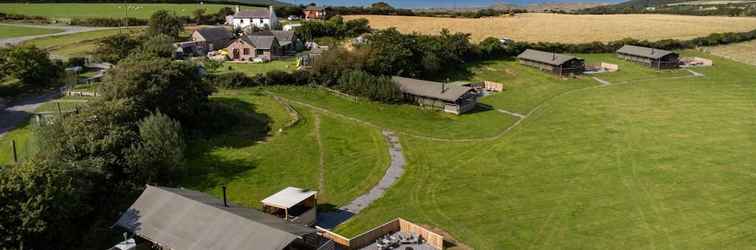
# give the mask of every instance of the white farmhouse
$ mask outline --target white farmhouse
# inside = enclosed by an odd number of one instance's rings
[[[235,14],[229,18],[230,24],[232,24],[235,29],[244,29],[248,27],[252,26],[256,27],[260,29],[278,29],[280,24],[272,6],[267,9],[259,9],[245,10],[241,11],[237,5]]]

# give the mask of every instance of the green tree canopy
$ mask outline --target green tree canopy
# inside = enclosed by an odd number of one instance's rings
[[[24,84],[32,86],[44,86],[56,82],[62,74],[62,65],[59,65],[50,60],[48,52],[33,46],[20,46],[0,49],[0,69],[1,75],[13,77],[21,80]]]
[[[149,20],[148,24],[147,35],[152,36],[159,34],[164,34],[174,39],[178,39],[180,32],[183,31],[183,21],[173,14],[166,10],[159,10],[152,15]]]

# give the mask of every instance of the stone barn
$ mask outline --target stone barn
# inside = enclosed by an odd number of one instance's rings
[[[520,64],[536,68],[561,76],[576,74],[582,74],[585,70],[585,64],[584,60],[575,56],[541,51],[529,49],[520,54],[517,58]]]
[[[670,69],[679,67],[680,63],[679,54],[671,51],[652,48],[629,45],[625,45],[616,52],[618,57],[630,61],[638,63],[657,69]]]

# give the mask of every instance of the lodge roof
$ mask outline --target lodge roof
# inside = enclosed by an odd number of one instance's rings
[[[438,82],[429,81],[395,76],[391,78],[399,87],[402,92],[410,95],[432,98],[450,102],[455,102],[469,92],[474,90],[473,88],[460,86],[455,86]]]
[[[323,7],[310,5],[305,8],[306,11],[322,11],[326,8]]]
[[[316,195],[318,193],[315,191],[307,190],[299,188],[292,187],[288,187],[262,200],[263,204],[280,208],[287,209],[292,207],[311,197]]]
[[[625,45],[616,52],[618,53],[625,54],[635,56],[646,58],[655,59],[659,59],[665,56],[672,54],[677,54],[671,51],[659,49],[645,47],[630,45]]]
[[[579,59],[578,57],[570,55],[553,53],[530,49],[528,49],[516,57],[519,59],[523,59],[537,62],[550,65],[555,66],[561,65],[571,60],[575,59]]]
[[[229,250],[247,248],[253,245],[255,249],[282,249],[295,240],[307,234],[316,233],[314,229],[299,225],[293,224],[279,218],[254,209],[240,207],[230,204],[227,208],[222,201],[201,192],[182,189],[152,186],[147,186],[141,195],[119,219],[115,225],[160,245],[173,249],[193,250],[208,249]]]

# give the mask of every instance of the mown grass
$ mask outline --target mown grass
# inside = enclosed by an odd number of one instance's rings
[[[320,149],[316,139],[316,133],[320,132],[325,152],[325,191],[320,194],[319,202],[338,206],[364,192],[379,180],[387,166],[387,149],[379,133],[353,123],[318,115],[321,120],[321,131],[316,131],[314,125],[314,114],[306,109],[298,109],[303,118],[292,127],[278,132],[291,118],[285,109],[270,97],[263,95],[258,91],[225,91],[220,94],[223,101],[254,112],[255,119],[247,119],[245,123],[227,133],[191,143],[188,155],[188,174],[183,182],[183,186],[208,192],[214,195],[220,195],[221,186],[227,186],[230,200],[234,203],[250,207],[260,207],[260,200],[288,186],[319,190]],[[359,168],[362,172],[345,175],[345,171],[351,171]]]
[[[119,29],[110,29],[93,31],[71,34],[54,36],[36,39],[24,42],[25,45],[31,45],[48,50],[52,54],[59,57],[69,58],[70,57],[82,57],[90,55],[95,48],[98,40],[110,36],[118,34],[122,32],[137,33],[142,31],[138,28],[131,28],[127,30]]]
[[[5,38],[28,36],[48,34],[61,32],[64,30],[58,29],[36,28],[19,26],[5,25],[0,24],[0,39]]]
[[[0,166],[11,164],[13,163],[12,145],[12,141],[15,141],[16,145],[17,155],[19,161],[22,161],[28,158],[32,153],[33,149],[31,143],[30,144],[32,133],[32,125],[27,122],[20,125],[16,128],[1,137],[0,138]]]
[[[403,137],[403,147],[409,162],[406,174],[384,197],[336,230],[352,237],[397,216],[444,230],[459,241],[476,249],[568,248],[573,249],[634,249],[645,248],[668,249],[748,249],[756,244],[755,230],[756,198],[748,194],[756,192],[752,184],[756,179],[755,128],[756,68],[715,57],[715,67],[693,69],[707,76],[694,78],[668,78],[680,72],[658,72],[638,69],[641,74],[661,74],[659,79],[576,90],[549,100],[508,135],[493,142],[442,143],[413,137]],[[618,73],[617,78],[632,78]],[[609,60],[609,55],[595,57]]]
[[[128,4],[128,11],[123,4],[113,3],[44,3],[40,4],[18,3],[2,3],[0,6],[0,12],[12,14],[20,14],[34,16],[41,16],[55,18],[65,18],[67,19],[76,17],[87,18],[95,17],[116,18],[122,18],[126,16],[143,19],[147,19],[155,12],[159,10],[168,10],[173,12],[179,16],[191,16],[193,11],[197,9],[206,9],[208,13],[215,13],[223,7],[233,7],[233,5],[209,4]],[[245,9],[254,7],[242,7]]]
[[[296,58],[286,58],[288,59],[275,60],[265,63],[239,63],[225,62],[222,67],[219,68],[218,73],[225,73],[233,71],[241,72],[249,76],[254,76],[258,74],[263,74],[275,70],[287,71],[291,71],[296,70]]]

